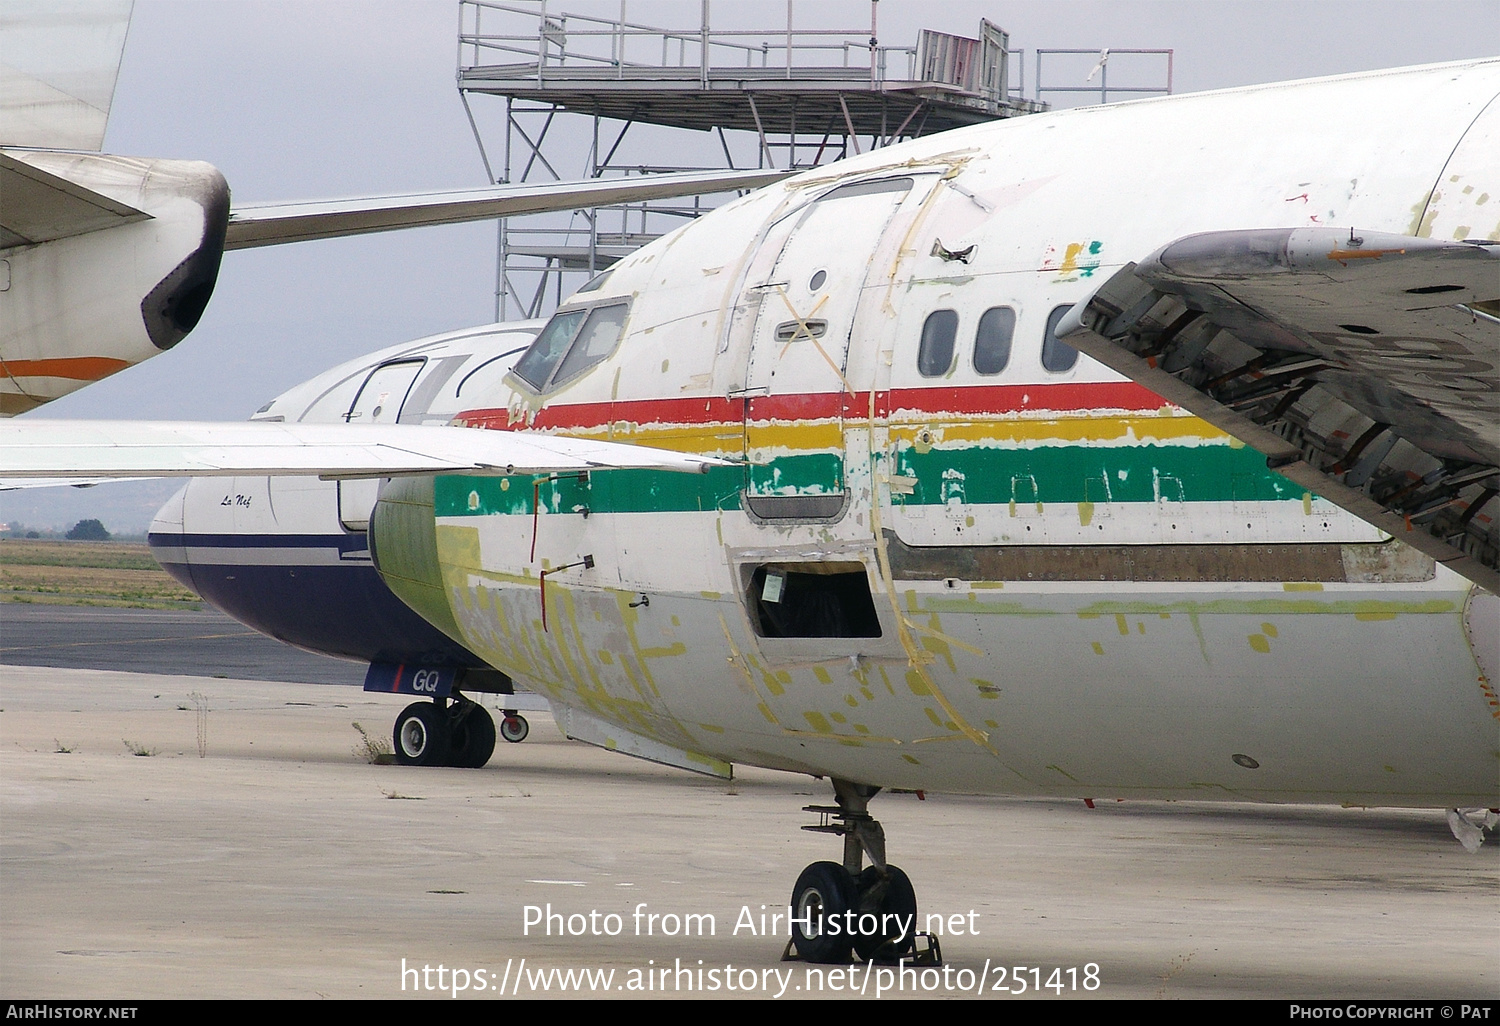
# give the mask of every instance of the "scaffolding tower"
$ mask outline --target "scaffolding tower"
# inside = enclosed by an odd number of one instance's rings
[[[629,21],[624,0],[614,18],[558,12],[545,0],[460,0],[458,87],[489,179],[498,183],[743,167],[806,168],[933,132],[1045,110],[1046,104],[1022,96],[1024,54],[1010,49],[1005,30],[984,19],[975,38],[923,29],[914,45],[881,44],[875,0],[871,0],[869,26],[799,27],[789,0],[784,25],[759,28],[731,27],[741,5],[716,24],[711,0],[700,0],[697,23],[668,28]],[[697,198],[581,211],[567,218],[528,218],[524,224],[499,222],[495,317],[539,317],[565,296],[565,277],[577,283],[712,206]],[[486,141],[486,111],[470,101],[477,94],[504,98],[498,153]]]

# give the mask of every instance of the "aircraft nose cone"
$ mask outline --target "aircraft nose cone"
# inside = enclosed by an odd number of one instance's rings
[[[422,617],[449,637],[462,644],[463,637],[447,600],[437,551],[433,479],[429,477],[394,478],[383,487],[371,518],[368,535],[371,554],[380,575],[392,592]]]

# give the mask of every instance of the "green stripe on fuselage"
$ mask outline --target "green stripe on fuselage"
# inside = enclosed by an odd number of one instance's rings
[[[1161,500],[1192,502],[1229,501],[1273,502],[1301,499],[1305,489],[1266,469],[1264,457],[1254,449],[1224,445],[1174,446],[1134,445],[1113,447],[1039,446],[1032,448],[935,448],[924,454],[909,448],[899,453],[893,473],[917,479],[913,494],[903,497],[907,504],[941,505],[953,500],[968,504],[1003,504],[1013,501],[1051,503],[1104,502],[1140,503]]]
[[[1143,503],[1164,500],[1191,502],[1229,501],[1269,502],[1301,500],[1305,489],[1266,469],[1263,455],[1249,448],[1212,444],[1195,446],[1145,445],[1109,447],[1071,446],[935,448],[924,454],[908,448],[898,453],[891,473],[917,479],[912,493],[896,500],[915,505],[971,504],[1112,502]],[[680,512],[739,509],[746,476],[744,467],[713,467],[705,475],[641,470],[593,471],[585,481],[572,476],[541,480],[538,495],[543,512],[571,512],[586,508],[592,513]],[[535,476],[484,477],[453,475],[436,478],[435,507],[437,516],[532,515]],[[780,457],[772,462],[779,494],[825,494],[840,487],[831,476],[842,462],[826,453]],[[771,478],[762,468],[756,475],[761,481]]]

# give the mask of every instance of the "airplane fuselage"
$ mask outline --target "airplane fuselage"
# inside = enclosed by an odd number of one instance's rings
[[[273,637],[312,651],[360,661],[442,667],[483,667],[478,659],[391,594],[374,569],[369,554],[366,529],[379,484],[376,480],[326,481],[302,477],[193,478],[168,501],[154,518],[147,538],[155,557],[172,576],[221,610]],[[464,395],[500,377],[535,335],[536,324],[521,322],[459,330],[391,347],[330,369],[268,401],[251,420],[304,423],[446,423],[460,407]]]
[[[465,646],[578,719],[577,733],[630,750],[673,750],[708,770],[739,761],[887,786],[1077,797],[1254,799],[1414,805],[1493,805],[1499,792],[1500,708],[1494,689],[1495,597],[1267,469],[1258,453],[1057,342],[1049,326],[1118,266],[1192,232],[1318,224],[1448,238],[1497,237],[1500,64],[1489,62],[1258,88],[1043,115],[945,134],[819,169],[747,197],[636,253],[568,302],[491,400],[460,415],[472,427],[563,432],[737,459],[700,476],[618,470],[575,476],[445,477],[397,481],[382,493],[373,528],[381,574],[423,614],[454,623]]]

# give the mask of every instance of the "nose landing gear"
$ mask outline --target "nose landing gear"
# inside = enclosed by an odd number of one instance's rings
[[[792,938],[782,958],[791,958],[793,950],[805,961],[827,964],[848,964],[852,954],[865,961],[934,965],[942,963],[937,939],[917,930],[917,908],[914,888],[904,871],[886,862],[884,828],[868,814],[868,802],[880,789],[834,779],[837,806],[808,806],[803,810],[819,814],[820,822],[802,829],[840,835],[844,838],[843,863],[820,861],[806,867],[793,888],[790,905],[793,913]],[[867,854],[872,865],[862,866]]]

